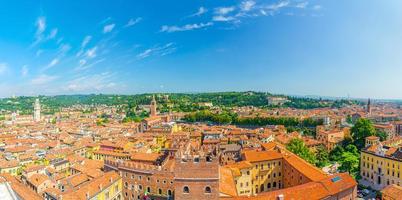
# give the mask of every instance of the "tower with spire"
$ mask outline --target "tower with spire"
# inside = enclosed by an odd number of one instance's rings
[[[155,97],[153,94],[152,100],[150,106],[150,116],[157,116],[157,104],[155,98]]]
[[[371,114],[371,102],[370,98],[368,99],[367,108],[366,112],[369,114]]]

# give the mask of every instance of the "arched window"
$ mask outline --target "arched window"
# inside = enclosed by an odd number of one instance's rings
[[[184,186],[183,189],[183,193],[189,193],[189,187],[188,186]]]
[[[260,187],[260,191],[263,192],[264,190],[264,184],[261,184]]]
[[[158,192],[158,194],[162,194],[162,189],[159,189]]]
[[[147,187],[147,192],[150,193],[151,193],[151,188],[149,187]]]
[[[206,188],[205,186],[205,193],[211,193],[211,189],[208,185]]]
[[[273,186],[275,189],[276,185],[276,182],[273,182]]]
[[[268,183],[267,187],[268,189],[271,188],[271,183]]]
[[[172,196],[172,191],[170,190],[167,191],[168,196]]]

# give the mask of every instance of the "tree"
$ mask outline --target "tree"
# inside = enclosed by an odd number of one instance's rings
[[[291,140],[286,146],[288,150],[294,153],[302,158],[312,164],[316,164],[316,158],[314,154],[310,150],[301,139],[297,138],[295,138]]]
[[[380,141],[385,141],[387,138],[387,133],[383,131],[379,131],[375,134],[380,138]]]
[[[325,146],[321,145],[317,147],[316,154],[317,164],[316,162],[317,167],[323,167],[329,164],[329,153],[327,149],[326,150]]]
[[[358,149],[360,149],[364,147],[366,137],[375,135],[376,133],[375,129],[371,121],[367,119],[361,118],[357,120],[355,124],[352,128],[351,130],[352,138],[354,139],[354,143]]]
[[[330,152],[329,157],[331,161],[338,162],[340,159],[341,161],[341,157],[344,151],[344,148],[341,146],[339,145],[337,146]]]
[[[358,174],[359,170],[359,156],[357,156],[351,152],[348,152],[344,151],[341,157],[339,170],[345,172],[349,172],[352,176],[356,176]]]

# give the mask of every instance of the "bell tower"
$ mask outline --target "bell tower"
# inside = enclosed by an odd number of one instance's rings
[[[155,96],[153,95],[150,106],[150,116],[156,116],[157,114],[157,109],[156,111],[157,107],[157,104],[155,98]]]

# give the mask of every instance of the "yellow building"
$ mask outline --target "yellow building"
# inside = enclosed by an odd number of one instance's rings
[[[252,194],[252,178],[251,173],[253,166],[250,162],[246,161],[242,161],[230,165],[226,165],[225,167],[230,169],[232,173],[232,177],[234,178],[235,185],[238,197],[239,196],[247,196]]]
[[[282,162],[283,158],[282,154],[276,151],[261,151],[251,150],[249,151],[245,151],[242,156],[243,160],[247,161],[252,164],[251,175],[251,181],[252,187],[251,192],[253,195],[262,192],[274,190],[278,189],[283,188],[282,181]]]
[[[395,184],[399,186],[402,184],[402,152],[401,145],[396,146],[387,144],[387,141],[383,144],[379,142],[375,143],[373,142],[374,138],[368,137],[366,140],[366,146],[361,152],[360,173],[362,177],[360,181],[361,184],[372,187],[373,189],[380,190],[392,184]]]

